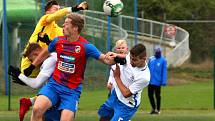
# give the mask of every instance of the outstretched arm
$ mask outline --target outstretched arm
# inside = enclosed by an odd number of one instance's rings
[[[99,58],[100,61],[106,64],[111,65],[115,64],[116,63],[120,63],[122,65],[126,63],[125,55],[121,54],[118,54],[113,52],[109,52],[105,54],[101,54]]]
[[[48,15],[46,19],[44,20],[48,23],[50,23],[50,22],[58,20],[62,18],[68,14],[68,13],[72,12],[76,12],[82,10],[87,10],[88,8],[88,3],[87,2],[83,2],[78,5],[76,5],[72,7],[68,7],[61,9],[58,11],[52,14]]]
[[[50,54],[51,53],[47,50],[49,49],[43,49],[42,51],[32,63],[32,65],[37,66],[41,64]]]
[[[26,84],[32,88],[37,89],[41,87],[46,83],[44,82],[48,82],[47,81],[49,77],[48,77],[44,75],[40,74],[35,78],[31,78],[27,77],[23,74],[20,74],[18,78]]]

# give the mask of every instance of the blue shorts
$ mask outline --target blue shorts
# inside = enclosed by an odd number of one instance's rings
[[[56,109],[50,108],[52,109],[48,109],[45,113],[44,115],[45,121],[60,121],[61,113],[62,112]]]
[[[130,107],[126,105],[120,101],[118,99],[115,91],[114,89],[111,93],[110,97],[108,99],[100,108],[98,112],[98,115],[101,117],[105,117],[105,118],[110,120],[111,121],[129,121],[135,113],[137,111],[138,107],[132,108],[134,107]]]
[[[55,106],[57,104],[59,105],[57,109],[60,110],[66,109],[72,111],[72,112],[76,112],[78,107],[79,99],[81,94],[82,88],[82,84],[80,84],[77,88],[73,89],[71,89],[57,82],[52,78],[50,78],[49,83],[42,87],[42,88],[39,93],[39,95],[43,95],[49,98],[49,99],[52,103],[52,106]]]

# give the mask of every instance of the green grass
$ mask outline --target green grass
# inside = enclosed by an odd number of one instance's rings
[[[213,110],[163,110],[161,114],[159,115],[151,115],[146,111],[139,110],[135,115],[132,120],[133,121],[214,121],[215,119],[215,111]],[[83,111],[79,110],[76,116],[76,117],[75,121],[98,121],[97,111],[95,110],[87,111]],[[0,121],[18,121],[18,112],[14,111],[1,111],[0,114]],[[29,121],[30,119],[30,112],[28,112],[26,117],[25,120],[25,121]]]
[[[215,120],[215,112],[213,109],[213,81],[208,81],[206,82],[193,82],[176,86],[169,86],[162,88],[162,98],[161,115],[157,116],[153,116],[148,114],[150,107],[147,95],[147,89],[144,90],[142,96],[142,102],[139,108],[132,121],[204,121],[211,121]],[[94,121],[98,120],[97,111],[102,103],[106,100],[108,91],[106,89],[102,90],[92,90],[94,91],[83,90],[80,101],[79,108],[76,119],[75,121]],[[11,105],[12,111],[7,111],[7,102],[8,100],[6,96],[1,95],[0,100],[0,121],[18,121],[18,102],[19,96],[12,96],[11,101]],[[25,120],[25,121],[29,120],[30,112],[29,112]]]

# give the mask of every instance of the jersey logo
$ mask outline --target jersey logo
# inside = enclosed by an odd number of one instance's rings
[[[74,64],[70,64],[65,62],[59,61],[58,64],[58,69],[64,72],[73,73],[75,72],[75,65]]]
[[[66,62],[74,62],[75,61],[75,57],[62,54],[61,53],[60,58],[64,58],[62,59]]]
[[[75,46],[75,52],[78,53],[81,51],[81,47],[79,46]]]
[[[134,81],[134,77],[133,74],[130,78],[131,81]]]
[[[160,63],[157,63],[157,66],[160,66]]]

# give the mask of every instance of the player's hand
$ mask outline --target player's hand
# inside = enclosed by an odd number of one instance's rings
[[[30,76],[33,71],[35,68],[35,67],[32,63],[29,67],[24,70],[24,75],[26,76]]]
[[[38,40],[42,42],[46,43],[46,45],[49,45],[51,42],[48,35],[46,33],[40,32],[38,34]]]
[[[12,76],[13,77],[17,77],[18,79],[18,75],[19,76],[21,72],[19,68],[15,67],[14,68],[11,64],[8,69],[8,74]]]
[[[76,12],[82,10],[88,10],[89,6],[87,2],[85,1],[83,2],[82,2],[78,5],[72,7],[72,12]]]
[[[122,58],[118,56],[117,55],[114,59],[114,60],[116,63],[120,63],[120,65],[122,65],[126,64],[126,58]]]
[[[21,72],[19,68],[15,67],[14,67],[10,65],[8,71],[8,73],[11,77],[12,75],[13,82],[21,85],[26,86],[26,84],[19,79],[18,76],[19,76]]]
[[[115,70],[112,68],[111,68],[113,72],[113,75],[116,81],[119,79],[120,79],[120,68],[118,64],[116,64],[116,66]]]
[[[18,78],[12,78],[14,83],[19,84],[23,86],[28,86]]]

